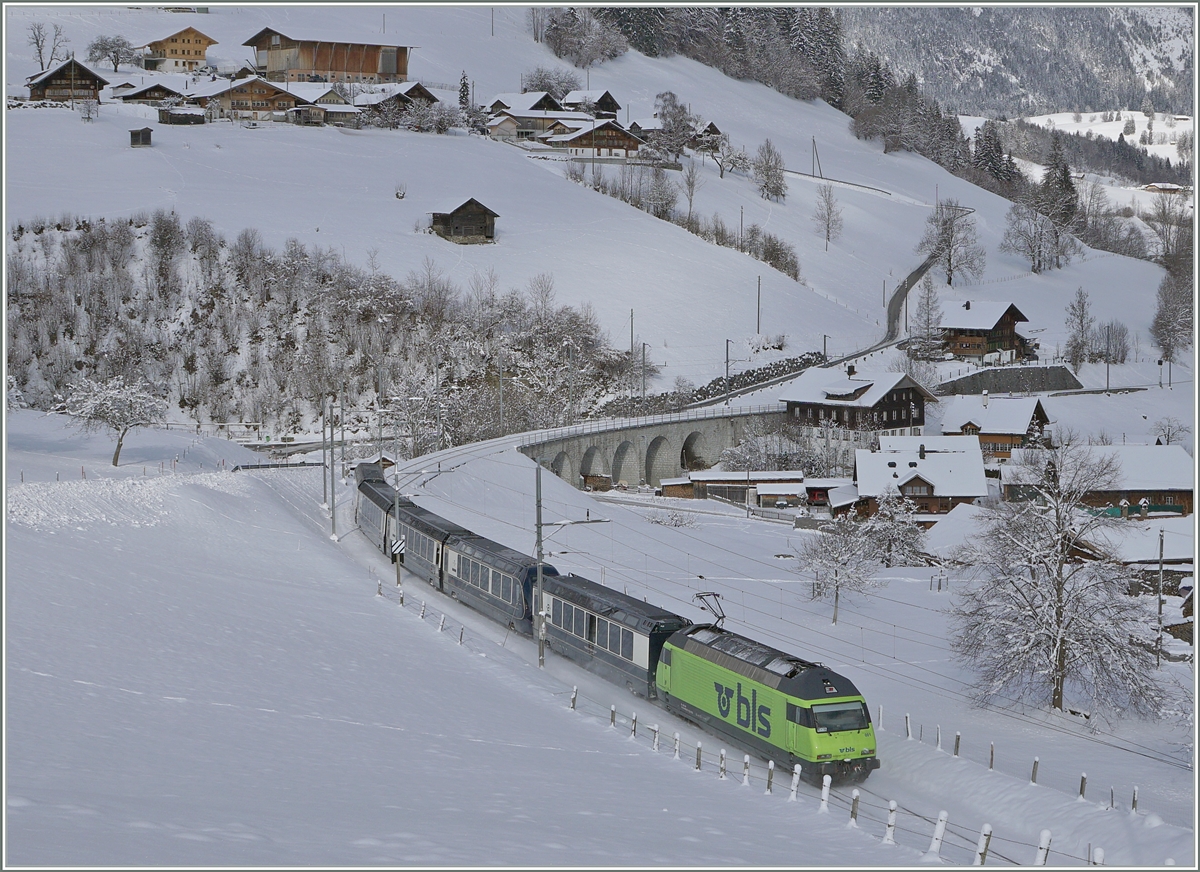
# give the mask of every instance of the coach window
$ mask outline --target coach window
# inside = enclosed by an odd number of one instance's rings
[[[609,621],[602,619],[597,619],[596,637],[595,642],[598,647],[607,650],[608,646],[609,630]]]
[[[471,585],[478,587],[479,579],[479,564],[475,561],[471,561],[470,578],[469,580]]]
[[[586,638],[589,642],[594,644],[596,642],[597,634],[597,624],[598,620],[596,616],[589,613],[587,616],[587,633]]]
[[[561,625],[566,631],[570,632],[573,625],[573,608],[570,604],[564,603],[563,606],[563,622]]]
[[[574,608],[574,619],[573,634],[584,639],[586,633],[585,624],[587,615],[585,611],[579,608]]]
[[[512,578],[506,575],[503,578],[503,599],[507,602],[513,602],[512,591]]]
[[[552,602],[552,616],[551,621],[554,626],[561,626],[562,620],[562,604],[560,600],[554,599]]]
[[[631,661],[633,660],[633,632],[627,629],[621,627],[621,647],[620,656],[624,659]]]

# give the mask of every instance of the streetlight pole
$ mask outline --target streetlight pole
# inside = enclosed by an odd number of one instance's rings
[[[730,381],[730,366],[729,347],[732,340],[726,338],[725,343],[725,375],[726,397],[725,404],[727,407],[730,403],[731,388]]]

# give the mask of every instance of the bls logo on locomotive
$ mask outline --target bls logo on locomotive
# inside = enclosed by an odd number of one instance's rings
[[[769,717],[771,713],[770,707],[757,704],[757,691],[752,687],[749,699],[743,694],[741,682],[737,683],[736,689],[714,682],[717,699],[718,712],[722,718],[728,719],[732,711],[736,694],[736,722],[740,726],[758,734],[764,738],[769,738],[771,731]]]

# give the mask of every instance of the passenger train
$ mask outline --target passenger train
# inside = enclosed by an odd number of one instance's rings
[[[861,781],[880,766],[868,706],[852,681],[820,664],[799,658],[712,624],[695,624],[678,615],[575,574],[561,575],[552,565],[542,563],[542,590],[548,647],[602,677],[664,706],[667,710],[724,735],[771,760],[801,765],[803,777],[819,785],[825,773],[840,781]],[[356,467],[356,524],[382,552],[433,587],[521,634],[534,635],[536,560],[449,521],[399,495],[385,480],[380,464],[370,463]]]

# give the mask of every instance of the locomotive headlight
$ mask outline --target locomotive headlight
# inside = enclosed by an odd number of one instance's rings
[[[861,754],[865,756],[868,755],[874,754],[875,750],[876,749],[868,748],[862,750]]]
[[[831,759],[832,755],[830,754],[820,754],[815,758],[819,760],[826,759]]]

